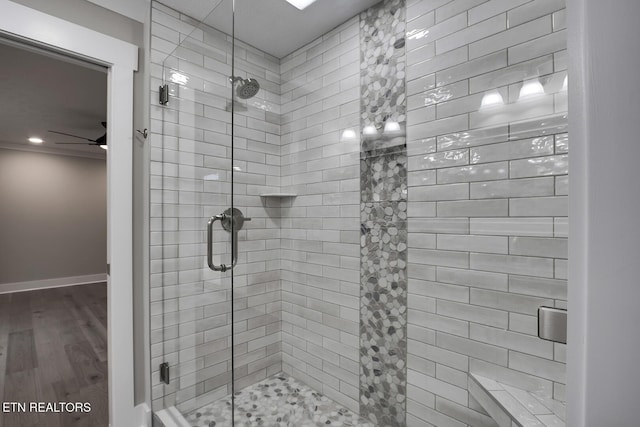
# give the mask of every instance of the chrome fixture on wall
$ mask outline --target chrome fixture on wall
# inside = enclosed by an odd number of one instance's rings
[[[243,99],[247,99],[251,98],[257,94],[260,88],[260,84],[256,79],[252,78],[244,79],[240,77],[236,76],[231,76],[230,80],[233,84],[240,83],[236,89],[236,94],[239,98]]]
[[[567,310],[543,306],[538,308],[538,337],[544,340],[566,344],[567,340]]]

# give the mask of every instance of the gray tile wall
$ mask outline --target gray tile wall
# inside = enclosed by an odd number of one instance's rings
[[[408,208],[409,240],[408,387],[407,426],[495,426],[468,392],[467,371],[565,400],[565,346],[537,339],[536,310],[541,305],[566,307],[567,213],[567,101],[563,84],[566,74],[565,1],[559,0],[507,1],[500,0],[413,0],[408,3],[407,17],[409,198]],[[539,79],[545,93],[520,98],[523,82]],[[481,107],[484,98],[504,101]]]
[[[192,19],[154,2],[152,11],[151,70],[151,316],[152,397],[154,410],[174,405],[184,412],[227,395],[230,391],[231,365],[231,284],[230,273],[213,272],[206,266],[206,224],[209,216],[221,213],[230,206],[231,113],[227,110],[230,105],[231,44],[228,36],[206,26],[195,28]],[[252,219],[239,234],[239,260],[234,272],[235,344],[236,387],[241,388],[281,370],[280,212],[266,206],[259,194],[280,189],[280,61],[242,43],[236,43],[236,76],[257,78],[262,86],[258,95],[245,103],[246,110],[235,113],[234,205]],[[216,223],[214,237],[215,262],[230,264],[230,235]],[[171,87],[170,102],[165,108],[158,105],[158,87],[162,84],[163,72]],[[162,361],[170,362],[172,379],[170,385],[160,383],[157,368]]]
[[[296,193],[297,197],[282,201],[281,255],[282,259],[282,342],[284,371],[303,381],[353,411],[359,412],[359,306],[360,284],[360,185],[359,164],[360,62],[359,19],[354,17],[317,40],[282,59],[281,64],[282,94],[282,139],[281,178],[283,191]]]

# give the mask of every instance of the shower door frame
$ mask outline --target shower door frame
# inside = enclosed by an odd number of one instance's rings
[[[133,74],[138,68],[138,47],[132,44],[13,2],[6,0],[0,0],[0,36],[6,36],[27,44],[34,44],[47,50],[57,52],[106,67],[108,71],[107,108],[107,129],[109,150],[107,156],[107,204],[108,208],[107,263],[111,266],[107,277],[108,307],[108,358],[109,425],[120,427],[148,424],[147,416],[148,410],[145,404],[134,406],[133,320],[133,229],[132,197],[133,193]]]

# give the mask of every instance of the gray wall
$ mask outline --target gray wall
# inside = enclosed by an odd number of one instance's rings
[[[0,240],[4,249],[0,260],[0,284],[106,273],[106,228],[107,224],[106,183],[106,162],[103,160],[0,149]]]
[[[96,31],[139,46],[143,46],[143,24],[134,20],[119,14],[83,0],[11,0],[17,3],[38,10],[42,12],[91,29]]]
[[[637,158],[640,154],[639,133],[640,94],[637,83],[637,71],[640,66],[640,52],[637,47],[640,31],[636,21],[640,15],[640,3],[634,0],[618,1],[613,8],[598,0],[568,1],[569,20],[570,82],[570,131],[576,144],[572,147],[570,197],[570,246],[569,286],[568,413],[567,426],[638,426],[638,396],[640,392],[640,372],[638,365],[640,312],[638,308],[640,267],[638,261],[640,250],[640,200],[638,196]]]

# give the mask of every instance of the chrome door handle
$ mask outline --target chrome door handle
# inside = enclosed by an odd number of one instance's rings
[[[241,211],[235,208],[229,208],[224,213],[217,215],[211,217],[208,222],[207,233],[207,259],[209,268],[215,271],[219,271],[224,272],[234,268],[238,260],[238,233],[243,227],[244,221],[251,221],[251,218],[244,217]],[[216,221],[220,221],[223,229],[231,233],[232,235],[232,262],[231,267],[221,263],[219,266],[213,264],[213,242],[212,231],[213,225]]]
[[[209,268],[214,271],[219,271],[224,272],[228,270],[228,268],[225,264],[215,265],[213,262],[213,224],[217,221],[223,222],[226,218],[226,214],[220,214],[211,217],[208,222],[207,229],[207,260]]]

